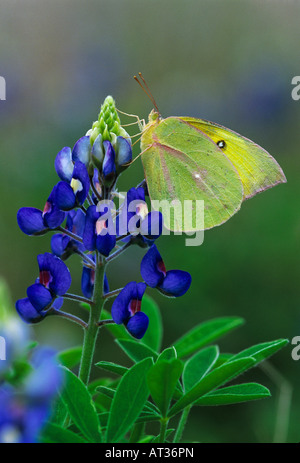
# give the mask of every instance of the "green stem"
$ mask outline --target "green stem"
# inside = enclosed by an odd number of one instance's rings
[[[91,307],[88,326],[85,332],[81,361],[79,373],[79,378],[86,384],[88,383],[93,359],[97,336],[99,328],[98,324],[100,317],[104,301],[103,298],[103,286],[105,267],[98,254],[97,256],[97,263],[95,277],[93,300],[93,304]]]
[[[168,418],[162,418],[160,422],[161,424],[160,430],[159,443],[164,443],[165,441],[166,433],[169,420]]]
[[[187,420],[191,407],[189,406],[183,410],[177,429],[173,440],[173,443],[177,443],[181,440],[184,428],[186,424]]]

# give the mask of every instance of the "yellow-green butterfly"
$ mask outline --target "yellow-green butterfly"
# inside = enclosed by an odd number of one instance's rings
[[[164,120],[160,115],[151,93],[150,98],[156,109],[151,111],[148,123],[144,125],[141,141],[141,157],[151,201],[188,201],[204,200],[204,229],[209,229],[224,223],[240,209],[243,200],[250,198],[259,193],[280,183],[286,182],[285,176],[280,166],[270,154],[258,145],[253,142],[229,129],[208,121],[191,117],[168,117]],[[166,226],[169,230],[188,232],[183,222],[177,222],[172,218],[164,217]],[[146,94],[150,93],[146,84]],[[143,77],[139,74],[144,83]]]

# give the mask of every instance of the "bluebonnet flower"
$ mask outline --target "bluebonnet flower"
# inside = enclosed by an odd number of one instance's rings
[[[83,266],[81,281],[81,287],[83,295],[87,298],[90,299],[92,298],[93,294],[95,278],[95,270],[90,267]],[[109,292],[109,285],[108,280],[106,274],[104,276],[103,291],[104,296],[105,295]]]
[[[143,337],[148,327],[149,321],[148,316],[143,312],[141,312],[141,304],[142,298],[146,289],[146,283],[129,282],[122,290],[112,304],[111,314],[115,323],[120,324],[124,324],[129,333],[135,338],[140,339]]]
[[[118,175],[125,169],[132,160],[132,150],[130,142],[125,138],[121,136],[114,136],[114,140],[112,142],[108,140],[103,140],[102,134],[99,134],[94,141],[92,149],[92,159],[95,165],[98,169],[106,183],[111,183],[115,178]]]
[[[105,205],[102,211],[98,211],[96,206],[91,206],[87,209],[85,226],[83,236],[83,242],[86,249],[92,251],[98,250],[103,255],[107,257],[116,244],[116,234],[114,225],[112,221],[111,210],[109,205]]]
[[[0,443],[33,443],[37,442],[39,434],[51,412],[51,403],[62,383],[62,371],[58,368],[53,351],[44,348],[37,351],[34,356],[32,362],[34,369],[30,375],[26,378],[25,383],[22,387],[17,390],[10,386],[6,385],[0,389]]]
[[[187,271],[175,270],[166,271],[166,268],[161,256],[155,244],[150,248],[143,258],[141,264],[141,274],[143,279],[147,285],[153,288],[156,288],[166,296],[177,297],[184,295],[190,287],[191,281],[191,276]]]
[[[83,136],[74,144],[73,150],[69,147],[64,147],[57,155],[55,161],[55,168],[58,175],[63,181],[68,182],[72,179],[74,169],[74,165],[78,160],[82,163],[88,168],[90,160],[91,154],[91,149],[90,140],[89,136]]]
[[[120,213],[117,217],[117,231],[120,236],[130,233],[132,243],[138,244],[143,247],[153,245],[154,240],[158,238],[162,232],[163,222],[163,217],[161,212],[155,211],[148,212],[148,208],[145,199],[145,192],[144,188],[141,187],[137,188],[132,188],[128,191],[123,204],[122,204]]]
[[[52,236],[51,241],[51,247],[52,253],[61,258],[62,260],[66,260],[72,253],[77,252],[84,252],[85,249],[83,245],[78,241],[65,234],[58,233]],[[82,238],[85,224],[85,215],[81,209],[76,210],[72,210],[67,213],[67,217],[65,229],[69,231]]]
[[[85,201],[88,195],[90,184],[89,175],[86,166],[80,161],[76,161],[73,170],[71,174],[69,175],[67,180],[63,180],[56,185],[55,200],[58,207],[62,210],[70,210],[77,206],[82,205]],[[66,177],[65,172],[63,177]]]
[[[35,323],[41,321],[47,314],[52,306],[55,310],[59,310],[62,304],[62,298],[55,299],[59,296],[63,296],[68,290],[71,284],[71,276],[69,270],[62,260],[50,253],[45,253],[37,256],[40,273],[35,283],[27,288],[27,298],[21,299],[16,302],[16,307],[17,311],[23,320],[29,323]]]
[[[61,225],[65,218],[65,212],[61,211],[56,202],[56,186],[55,186],[46,202],[45,206],[43,211],[36,208],[30,207],[24,207],[20,209],[17,214],[17,218],[18,224],[20,228],[25,234],[30,235],[40,235],[46,233],[50,229],[55,229]]]

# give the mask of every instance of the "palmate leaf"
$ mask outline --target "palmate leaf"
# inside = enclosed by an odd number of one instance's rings
[[[269,397],[271,395],[269,390],[265,387],[257,383],[244,383],[221,388],[206,395],[202,397],[193,404],[195,405],[210,406],[236,404],[238,403],[251,401]]]
[[[189,390],[203,378],[211,369],[213,367],[219,356],[219,350],[217,346],[210,346],[201,350],[188,360],[185,365],[183,373],[183,381],[185,392]]]
[[[203,347],[215,341],[243,324],[244,320],[239,317],[221,317],[207,321],[200,324],[187,333],[174,343],[174,346],[177,352],[178,358],[183,358],[194,353]]]
[[[212,371],[201,380],[180,399],[173,406],[169,412],[168,416],[171,417],[179,412],[186,407],[190,405],[204,395],[233,379],[251,367],[255,364],[255,358],[247,357],[226,363]]]
[[[231,357],[229,361],[237,360],[238,359],[249,356],[255,358],[257,364],[269,357],[275,353],[283,347],[290,342],[286,339],[279,339],[274,341],[262,343],[252,346]]]
[[[146,380],[146,376],[153,363],[152,358],[146,358],[133,366],[133,367],[124,374],[117,388],[113,398],[106,433],[106,442],[116,442],[122,438],[130,428],[140,414],[146,402],[149,395],[149,391]]]
[[[147,376],[147,383],[150,390],[150,393],[154,401],[158,407],[163,417],[166,417],[170,402],[174,393],[176,385],[181,375],[183,368],[183,362],[175,358],[170,360],[158,360],[150,369]]]
[[[102,440],[100,425],[96,409],[91,396],[87,388],[81,380],[69,370],[64,367],[60,367],[64,370],[65,376],[65,383],[61,395],[63,401],[72,420],[88,441],[93,442],[101,442]]]

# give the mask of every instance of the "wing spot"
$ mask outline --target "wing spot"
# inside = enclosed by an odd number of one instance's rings
[[[220,140],[216,143],[219,148],[224,149],[226,148],[226,142],[224,140]]]

